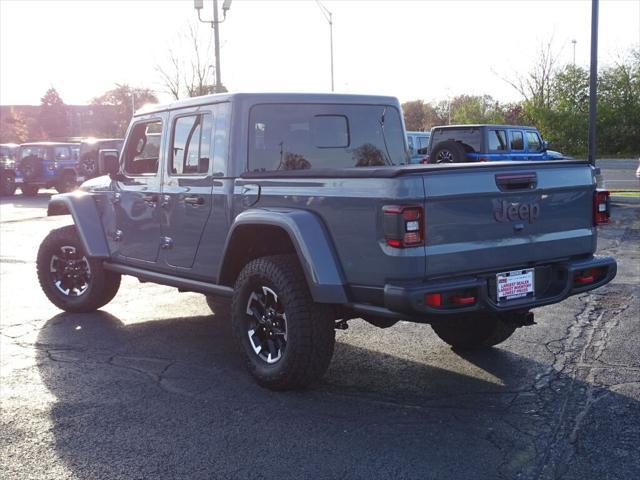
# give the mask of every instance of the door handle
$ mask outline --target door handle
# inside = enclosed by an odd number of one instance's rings
[[[204,205],[205,201],[203,197],[199,196],[187,196],[189,197],[185,197],[184,201],[185,203],[193,206],[197,206]]]

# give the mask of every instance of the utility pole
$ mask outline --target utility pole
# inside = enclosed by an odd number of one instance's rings
[[[223,20],[219,21],[218,6],[218,0],[213,0],[213,21],[202,20],[201,15],[201,11],[203,7],[203,0],[194,0],[194,7],[198,13],[198,18],[200,22],[210,24],[214,31],[214,44],[215,66],[215,78],[214,93],[221,93],[222,87],[220,61],[219,32],[219,24],[225,21],[227,12],[230,8],[232,0],[224,0],[222,8],[223,10]]]
[[[576,63],[576,45],[577,41],[576,39],[572,39],[573,51],[573,64],[575,67]]]
[[[596,130],[597,108],[597,77],[598,73],[597,64],[598,38],[598,14],[599,0],[592,0],[591,35],[590,81],[589,98],[589,124],[588,147],[588,158],[590,163],[595,166],[596,156]]]
[[[330,29],[330,60],[331,82],[331,91],[334,92],[334,71],[333,48],[333,29],[332,14],[319,0],[315,0],[323,15],[328,22]]]

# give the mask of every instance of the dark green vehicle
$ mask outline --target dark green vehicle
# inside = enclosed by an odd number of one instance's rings
[[[52,231],[42,242],[37,259],[38,279],[49,300],[68,312],[89,312],[103,307],[117,294],[122,274],[206,295],[213,310],[231,299],[229,319],[250,372],[261,385],[274,389],[301,388],[323,375],[332,359],[336,328],[346,328],[348,319],[361,318],[384,329],[401,320],[431,324],[437,335],[456,348],[487,348],[506,340],[518,327],[533,324],[533,309],[606,284],[616,275],[616,262],[611,257],[595,257],[597,225],[608,221],[608,194],[596,191],[593,167],[581,161],[483,163],[448,165],[408,165],[409,155],[399,102],[393,97],[307,94],[222,94],[195,98],[138,112],[131,122],[119,160],[106,162],[107,175],[83,183],[80,193],[57,195],[50,200],[48,215],[72,214],[74,225]]]
[[[19,145],[15,144],[0,144],[0,196],[10,196],[14,194],[16,189],[16,175],[15,158]]]

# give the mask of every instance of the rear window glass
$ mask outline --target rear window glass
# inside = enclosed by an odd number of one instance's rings
[[[503,151],[507,150],[507,145],[506,134],[505,130],[488,130],[488,145],[489,151]]]
[[[441,142],[450,141],[455,141],[459,143],[464,147],[466,152],[479,152],[481,148],[481,133],[479,128],[440,128],[432,132],[432,144],[434,147]]]
[[[255,105],[251,110],[248,167],[250,171],[263,171],[395,165],[407,163],[403,131],[399,112],[395,107],[371,105],[282,104]]]
[[[21,148],[20,159],[24,159],[28,157],[37,157],[41,159],[49,160],[48,155],[48,150],[46,147],[34,146],[26,146]]]

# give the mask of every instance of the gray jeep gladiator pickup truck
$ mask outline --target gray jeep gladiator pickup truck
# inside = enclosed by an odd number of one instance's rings
[[[262,385],[277,390],[303,387],[324,374],[333,354],[336,328],[346,328],[348,319],[361,318],[379,327],[390,327],[399,320],[429,323],[439,337],[456,348],[484,348],[503,342],[519,327],[533,324],[533,309],[609,283],[617,272],[613,258],[596,256],[596,225],[608,222],[608,193],[596,191],[593,167],[583,162],[500,162],[439,165],[410,165],[401,110],[397,99],[391,97],[321,94],[219,94],[191,99],[139,112],[132,119],[120,157],[106,166],[109,175],[86,181],[78,192],[51,197],[48,215],[72,215],[75,224],[52,231],[43,241],[37,257],[38,278],[46,295],[57,307],[70,312],[88,312],[101,308],[116,295],[122,274],[206,295],[214,310],[231,297],[230,318],[238,345],[254,378]]]

